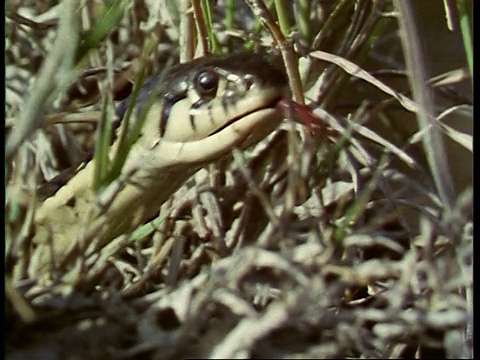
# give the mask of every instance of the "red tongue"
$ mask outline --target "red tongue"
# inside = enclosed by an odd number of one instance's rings
[[[328,131],[326,128],[326,123],[321,119],[312,113],[312,112],[306,105],[302,105],[288,99],[282,99],[277,103],[277,107],[286,113],[284,114],[293,115],[293,120],[311,129],[314,134],[318,132],[326,134]]]

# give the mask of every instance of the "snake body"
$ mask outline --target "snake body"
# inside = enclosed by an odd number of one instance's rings
[[[235,147],[244,148],[260,140],[275,128],[282,119],[282,113],[275,104],[287,95],[287,80],[284,72],[273,65],[263,56],[243,53],[229,56],[210,56],[175,66],[163,77],[156,75],[148,79],[136,99],[129,99],[117,109],[119,117],[123,117],[128,101],[135,101],[133,121],[137,120],[143,112],[146,116],[139,137],[133,146],[117,180],[98,195],[92,188],[94,165],[92,161],[51,197],[45,200],[37,210],[34,218],[35,232],[34,240],[39,256],[39,271],[46,271],[53,264],[61,265],[80,248],[95,251],[122,233],[127,233],[156,213],[161,205],[199,168],[227,154]],[[111,147],[111,157],[119,145],[117,140]],[[154,95],[153,102],[146,101]]]

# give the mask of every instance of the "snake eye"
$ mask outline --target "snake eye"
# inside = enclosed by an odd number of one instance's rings
[[[196,75],[195,82],[195,88],[199,95],[200,96],[213,98],[216,94],[217,89],[219,80],[218,74],[211,69],[206,69],[201,71]]]

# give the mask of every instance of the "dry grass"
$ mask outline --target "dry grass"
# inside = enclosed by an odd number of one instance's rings
[[[220,1],[209,10],[199,5],[195,10],[206,47],[232,52],[243,48],[274,47],[271,32],[280,43],[296,100],[305,102],[338,133],[331,141],[287,123],[250,151],[240,152],[198,172],[161,208],[159,218],[112,242],[100,253],[56,274],[50,284],[41,283],[28,271],[35,252],[30,250],[32,213],[37,203],[68,179],[77,165],[92,153],[95,142],[95,110],[112,115],[114,102],[130,91],[129,80],[138,78],[141,68],[150,73],[159,72],[172,55],[186,60],[194,53],[195,23],[184,10],[188,1],[170,1],[171,8],[158,1],[108,2],[87,1],[80,9],[75,1],[33,1],[7,3],[6,37],[7,41],[6,90],[8,135],[6,231],[7,357],[12,359],[145,358],[153,359],[199,357],[224,358],[289,358],[473,356],[472,321],[472,285],[473,241],[471,145],[472,124],[471,83],[446,72],[468,66],[464,56],[451,57],[436,68],[420,44],[431,30],[438,36],[446,25],[440,21],[437,29],[421,29],[402,46],[397,18],[424,26],[421,9],[415,19],[388,1],[298,1],[294,12],[288,2],[278,1],[281,33],[270,20],[277,15],[258,11],[259,1],[238,2]],[[406,74],[416,74],[422,64],[425,77],[446,73],[440,81],[425,83]],[[403,59],[410,59],[419,50],[421,63],[410,63],[406,73]],[[46,123],[63,122],[75,119],[75,124],[39,127]],[[262,28],[258,16],[263,16],[270,33]],[[441,43],[445,53],[460,52]],[[449,9],[453,22],[458,16],[455,9]],[[427,91],[428,101],[417,96]]]

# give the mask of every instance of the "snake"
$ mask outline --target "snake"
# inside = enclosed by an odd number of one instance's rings
[[[119,131],[130,131],[130,127],[144,115],[144,121],[137,139],[129,152],[124,165],[116,181],[99,193],[92,188],[95,164],[91,161],[52,196],[43,201],[35,212],[33,244],[39,257],[36,272],[47,272],[54,266],[64,266],[72,256],[83,250],[85,254],[92,253],[103,247],[121,234],[127,234],[156,214],[161,206],[188,178],[202,167],[229,154],[235,148],[244,149],[258,142],[275,129],[284,118],[284,113],[278,103],[289,96],[288,80],[283,69],[273,63],[269,57],[253,53],[240,53],[226,56],[211,55],[174,66],[165,74],[153,75],[146,80],[137,97],[128,98],[118,106],[116,113],[118,119],[122,119],[133,100],[133,121],[119,127]],[[112,143],[109,156],[113,157],[119,145],[118,139]]]

